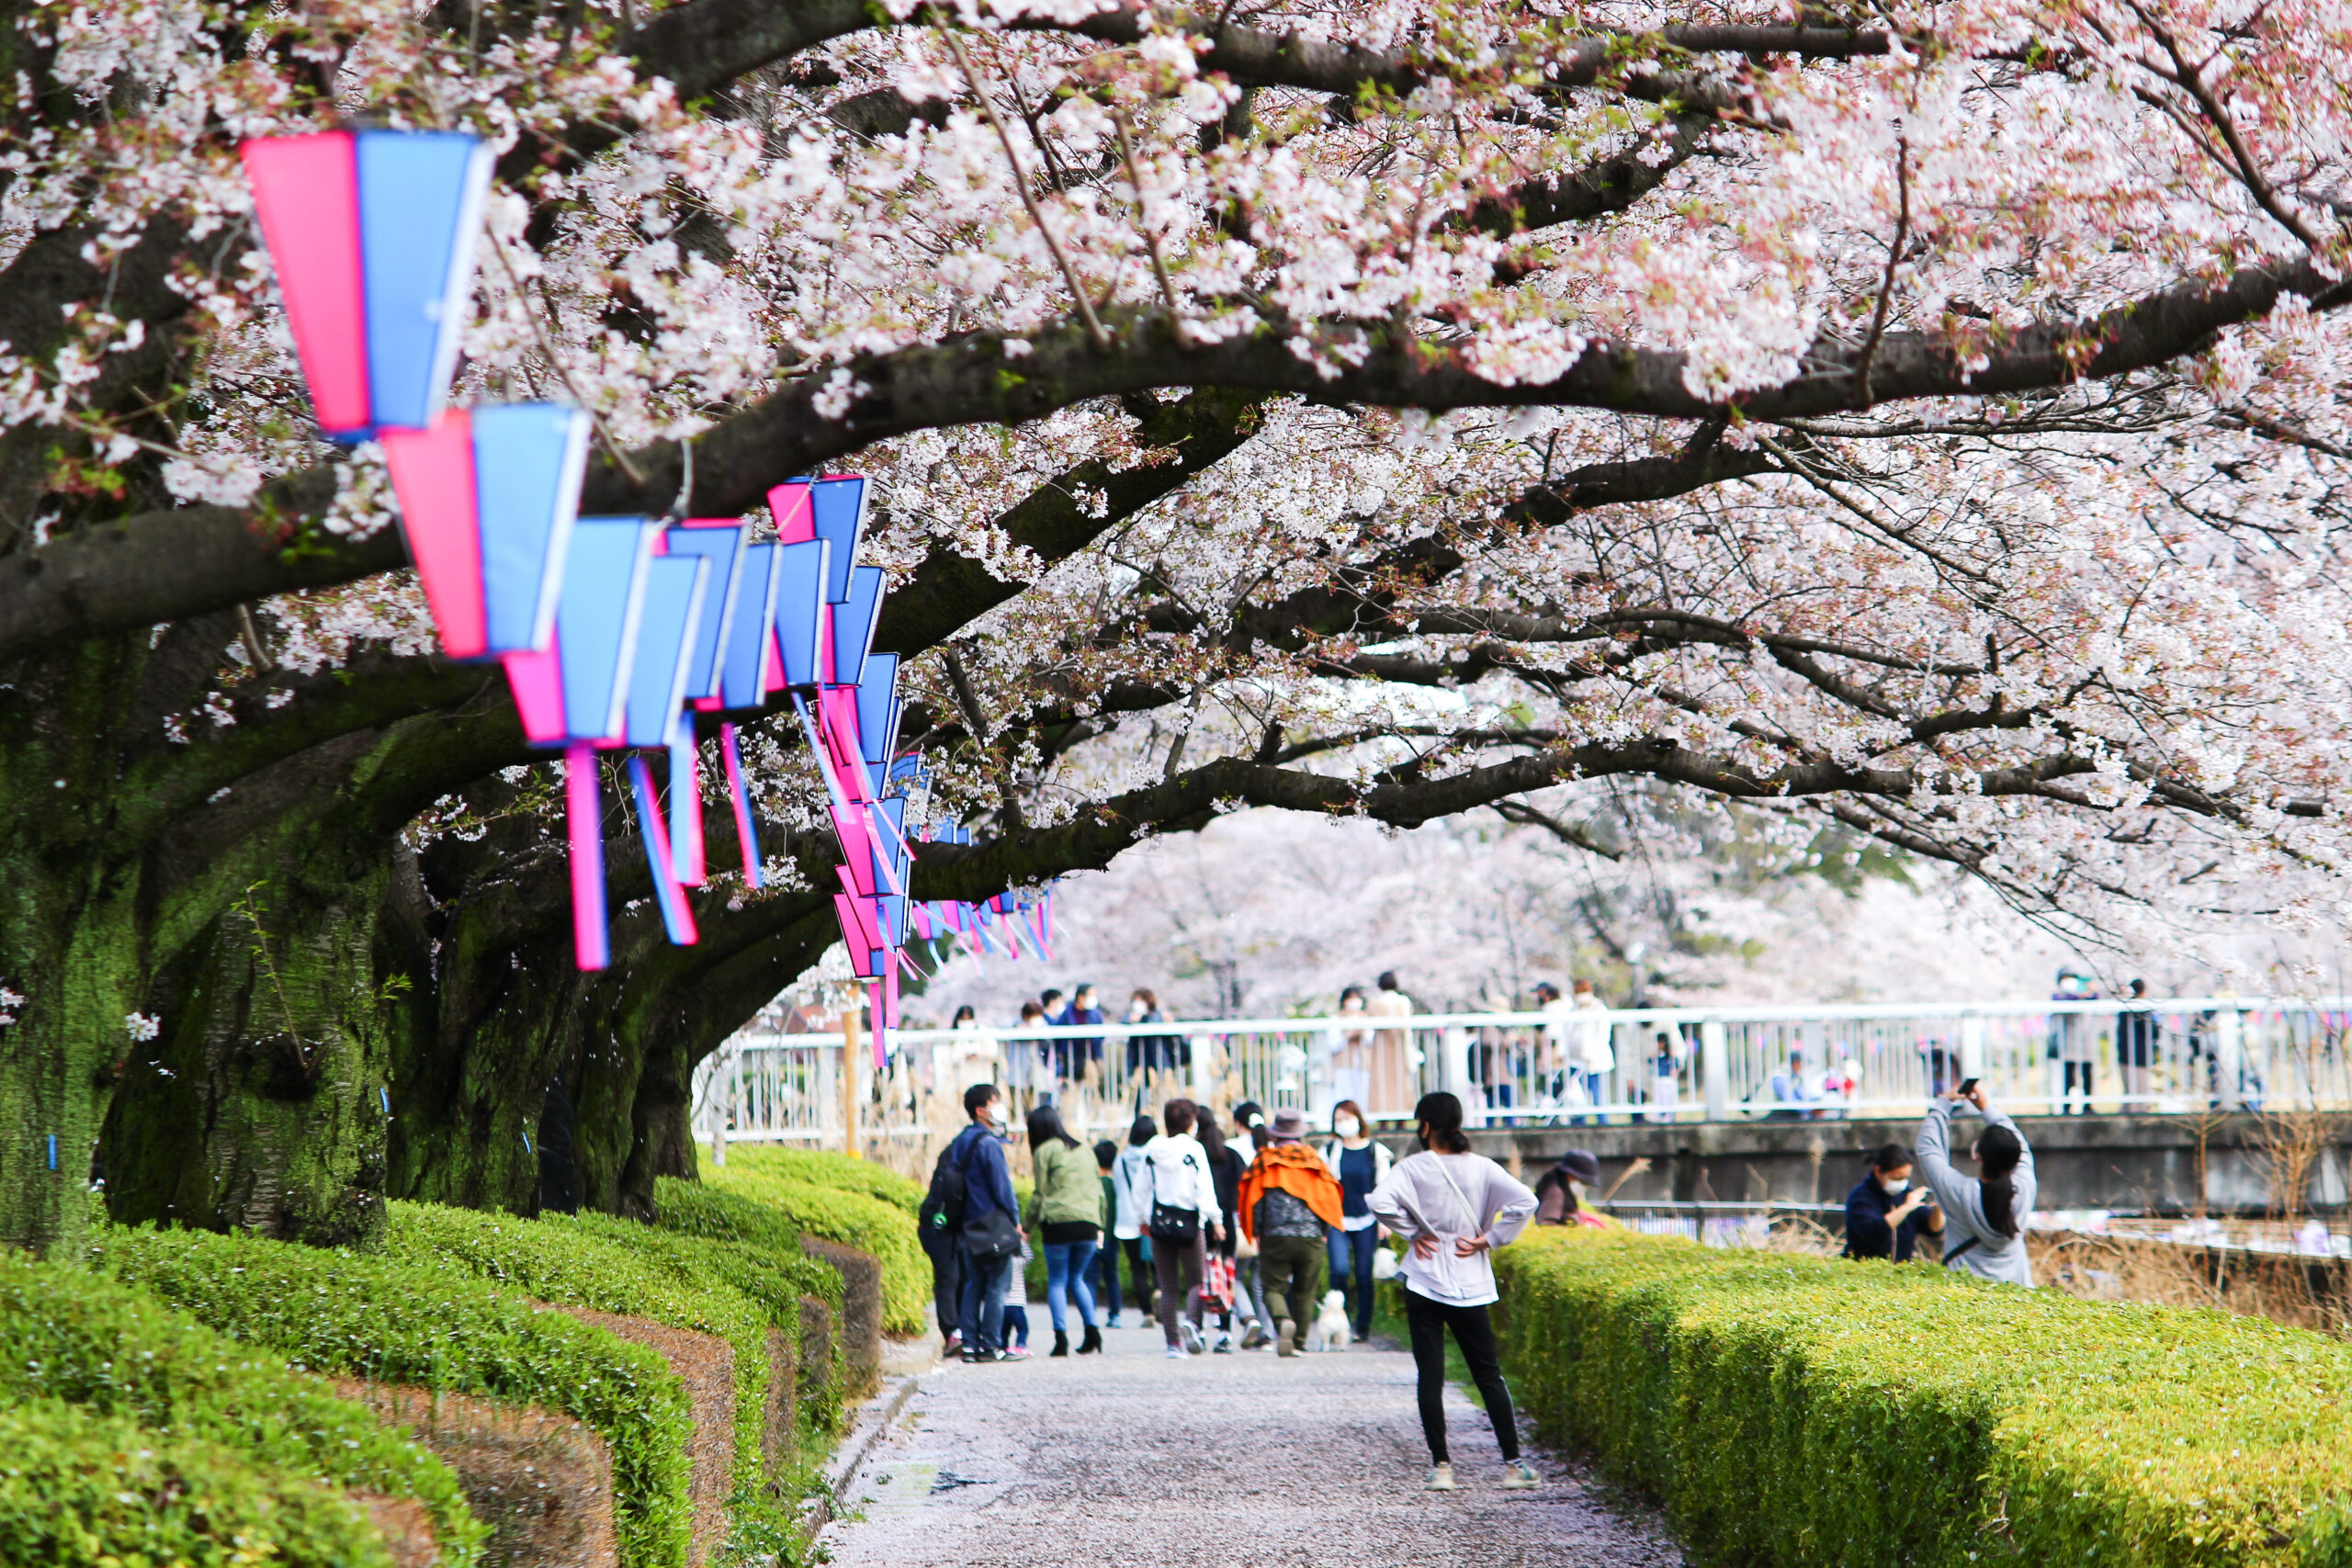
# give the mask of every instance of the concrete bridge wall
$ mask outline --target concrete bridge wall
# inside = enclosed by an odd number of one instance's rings
[[[2352,1151],[2352,1117],[2293,1113],[2283,1115],[2024,1117],[2018,1122],[2035,1155],[2044,1208],[2264,1213],[2280,1209],[2272,1183],[2281,1149],[2307,1148],[2304,1210],[2340,1213],[2347,1208],[2347,1153]],[[1700,1201],[1839,1201],[1862,1175],[1869,1156],[1887,1141],[1911,1145],[1918,1125],[1917,1119],[1492,1128],[1473,1134],[1474,1147],[1532,1179],[1566,1147],[1587,1147],[1600,1158],[1604,1191],[1638,1158],[1650,1163],[1618,1188],[1618,1197]],[[1964,1145],[1977,1122],[1972,1114],[1954,1124],[1955,1141]],[[1386,1135],[1400,1155],[1414,1146],[1410,1138]]]

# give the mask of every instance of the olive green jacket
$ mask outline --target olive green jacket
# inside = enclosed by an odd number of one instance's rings
[[[1104,1224],[1101,1179],[1093,1154],[1083,1146],[1072,1147],[1055,1140],[1032,1152],[1035,1194],[1032,1206],[1033,1216],[1040,1225],[1079,1222]]]

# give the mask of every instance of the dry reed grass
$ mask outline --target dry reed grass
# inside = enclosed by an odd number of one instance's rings
[[[2037,1280],[2046,1287],[2086,1300],[2125,1301],[2217,1310],[2352,1338],[2352,1294],[2347,1294],[2347,1266],[2337,1260],[2214,1249],[2147,1239],[2061,1233],[2028,1235],[2028,1248]],[[1774,1216],[1768,1249],[1805,1256],[1834,1257],[1842,1251],[1843,1237],[1804,1216]]]

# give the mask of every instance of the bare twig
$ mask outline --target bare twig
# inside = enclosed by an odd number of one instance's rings
[[[1006,154],[1013,184],[1032,221],[1035,224],[1068,285],[1091,343],[1098,352],[1108,352],[1111,343],[1072,265],[1029,186],[1011,137],[959,37],[946,26],[934,9],[930,17],[953,53],[986,119],[996,133]]]
[[[586,412],[599,439],[633,484],[643,486],[647,478],[615,439],[595,409],[582,396],[560,355],[555,351],[550,335],[532,309],[519,275],[506,255],[503,243],[492,235],[492,251],[522,306],[538,348],[571,396],[574,404]]]
[[[1114,108],[1112,117],[1118,131],[1121,149],[1134,201],[1137,227],[1144,239],[1176,339],[1181,344],[1189,341],[1189,334],[1157,235],[1149,222],[1144,202],[1139,172],[1128,118],[1124,108]]]
[[[1911,214],[1907,158],[1907,137],[1898,137],[1898,210],[1895,232],[1889,248],[1885,270],[1868,333],[1860,355],[1856,374],[1858,403],[1866,410],[1873,401],[1871,378],[1874,358],[1883,333],[1899,265],[1909,240]]]

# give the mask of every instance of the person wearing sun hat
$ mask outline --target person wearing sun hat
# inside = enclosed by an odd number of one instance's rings
[[[1339,1182],[1322,1158],[1303,1142],[1306,1128],[1304,1114],[1295,1107],[1275,1111],[1271,1125],[1272,1141],[1260,1150],[1242,1179],[1236,1206],[1242,1231],[1259,1249],[1261,1287],[1268,1307],[1276,1314],[1277,1355],[1286,1358],[1304,1348],[1320,1289],[1326,1227],[1340,1223],[1342,1196]]]
[[[1600,1161],[1590,1150],[1570,1149],[1562,1154],[1553,1167],[1540,1177],[1533,1187],[1539,1201],[1533,1223],[1542,1225],[1577,1224],[1595,1228],[1613,1228],[1614,1222],[1583,1206],[1583,1193],[1600,1181]]]

